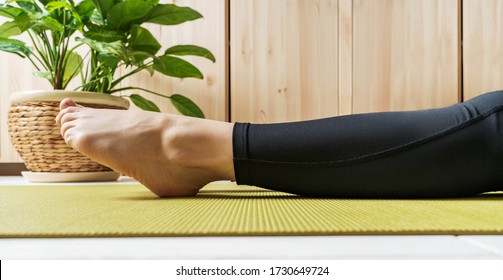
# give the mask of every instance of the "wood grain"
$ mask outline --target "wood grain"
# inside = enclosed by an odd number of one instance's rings
[[[384,0],[380,1],[354,0],[353,6],[353,113],[363,112],[420,109],[450,105],[460,100],[460,56],[459,45],[460,41],[459,30],[460,0]]]
[[[464,99],[467,100],[483,93],[503,89],[503,1],[497,0],[463,0],[463,63]]]
[[[231,120],[266,123],[309,119],[337,115],[339,110],[338,79],[338,0],[231,0],[230,36],[231,40],[230,58],[231,68]]]
[[[338,60],[339,68],[338,66],[339,78],[339,115],[346,115],[352,113],[353,94],[352,83],[353,55],[353,7],[352,0],[339,0],[339,36],[338,40],[339,54]]]

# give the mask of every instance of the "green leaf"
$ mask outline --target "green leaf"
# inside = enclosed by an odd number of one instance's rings
[[[83,67],[83,61],[82,57],[78,54],[74,52],[70,52],[66,57],[66,59],[64,69],[63,80],[63,84],[65,87],[67,83],[80,73]]]
[[[36,26],[41,28],[44,30],[49,30],[53,31],[62,32],[64,31],[64,29],[63,25],[53,18],[49,17],[45,17],[43,18],[37,22]]]
[[[189,7],[180,7],[173,4],[159,4],[153,8],[144,20],[144,22],[148,22],[153,23],[164,25],[176,25],[184,22],[198,19],[203,17],[200,13],[194,10]]]
[[[173,94],[170,98],[171,101],[174,107],[182,114],[186,116],[188,116],[200,118],[205,118],[203,111],[191,100],[188,98],[182,95],[178,94]]]
[[[51,2],[53,0],[37,0],[44,6]]]
[[[145,1],[150,3],[155,6],[159,4],[160,0],[145,0]]]
[[[73,7],[68,2],[52,1],[53,2],[49,2],[45,7],[46,11],[51,12],[55,10],[63,8],[69,10],[73,10]]]
[[[7,38],[9,37],[18,35],[22,33],[21,31],[15,22],[5,22],[4,24],[0,26],[0,37],[4,37]]]
[[[91,25],[92,17],[95,11],[98,13],[96,9],[92,0],[85,0],[80,2],[79,2],[75,8],[76,9],[76,13],[80,16],[80,19],[82,26],[87,26]],[[83,32],[83,27],[81,30],[80,25],[78,29],[82,32]]]
[[[52,84],[52,77],[51,72],[45,71],[34,71],[33,74],[34,76],[46,79],[50,81]]]
[[[50,16],[44,16],[40,13],[22,13],[14,19],[14,21],[20,30],[23,32],[29,29],[33,29],[36,32],[40,32],[44,30],[48,30],[62,32],[64,31],[62,24],[52,17]]]
[[[98,92],[108,93],[111,89],[111,84],[113,81],[113,74],[108,71],[107,70],[105,74],[100,74],[99,77],[100,77],[99,86]]]
[[[135,24],[132,28],[131,36],[129,40],[129,46],[132,50],[143,51],[148,53],[154,55],[158,52],[161,46],[157,40],[150,32],[150,31]]]
[[[98,10],[94,10],[90,18],[90,20],[93,24],[97,24],[102,26],[103,24],[104,26],[105,22]]]
[[[167,55],[173,55],[182,56],[189,55],[203,57],[215,62],[216,60],[212,53],[208,50],[204,48],[198,46],[192,45],[178,45],[170,48],[165,51],[166,56]]]
[[[142,67],[145,65],[144,61],[148,58],[156,59],[158,58],[154,55],[150,53],[142,51],[128,50],[127,51],[127,56],[129,59],[128,63],[129,63],[137,67]]]
[[[115,4],[114,0],[93,0],[94,4],[98,11],[101,16],[102,19],[106,19],[108,16],[108,12],[113,5]]]
[[[38,13],[42,12],[42,9],[32,0],[16,0],[15,2],[24,10],[30,12],[38,12]]]
[[[126,56],[124,47],[122,42],[118,41],[112,42],[102,42],[94,40],[87,38],[76,38],[77,41],[81,41],[85,43],[100,54],[110,55],[114,56],[119,57],[122,59],[126,59],[127,61],[127,56]]]
[[[110,27],[114,29],[127,30],[134,21],[144,18],[150,11],[153,7],[153,5],[147,2],[141,1],[128,1],[124,2],[121,2],[115,5],[109,10],[108,15],[108,23]]]
[[[19,29],[23,32],[29,29],[37,23],[41,15],[42,14],[22,13],[14,19],[14,21],[17,25]]]
[[[107,30],[103,28],[99,27],[100,28],[93,28],[93,30],[83,33],[85,37],[96,41],[105,42],[109,43],[117,41],[126,41],[126,37],[123,33],[111,30]]]
[[[110,68],[116,68],[118,63],[122,60],[120,58],[116,56],[103,54],[99,54],[98,56],[98,60],[102,66]]]
[[[95,8],[94,4],[92,0],[85,0],[76,5],[76,10],[78,14],[79,14],[81,18],[90,18],[93,13],[95,9]]]
[[[134,104],[138,107],[142,109],[147,111],[160,112],[160,110],[157,105],[153,102],[145,98],[140,95],[137,94],[133,94],[129,96],[129,97]]]
[[[13,19],[18,16],[22,13],[24,12],[24,10],[20,8],[10,6],[3,4],[1,4],[0,7],[0,16],[1,16]]]
[[[76,24],[76,28],[79,29],[83,25],[82,20],[79,14],[75,8],[69,3],[67,2],[53,1],[48,3],[45,7],[45,8],[48,12],[52,12],[56,10],[61,9],[71,12]],[[71,21],[71,19],[67,19],[67,23]],[[51,17],[47,17],[45,18],[49,18]]]
[[[154,66],[153,66],[155,70],[166,75],[174,77],[185,78],[189,77],[202,79],[203,77],[202,73],[194,66],[188,62],[179,58],[167,55],[163,55],[154,60]]]
[[[3,51],[16,54],[21,57],[25,57],[30,55],[31,53],[30,49],[26,46],[24,42],[18,40],[6,38],[1,38],[0,36],[0,51]]]

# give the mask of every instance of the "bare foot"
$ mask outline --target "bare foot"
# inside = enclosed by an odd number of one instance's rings
[[[76,150],[90,158],[119,172],[135,178],[158,196],[188,196],[195,195],[199,189],[208,183],[217,180],[234,180],[234,171],[232,159],[232,134],[233,124],[223,122],[150,112],[130,110],[115,110],[86,108],[75,104],[71,99],[64,99],[60,105],[61,112],[55,120],[61,127],[61,133],[66,142]]]

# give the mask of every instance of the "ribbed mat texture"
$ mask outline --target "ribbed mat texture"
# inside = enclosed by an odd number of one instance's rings
[[[157,198],[140,184],[113,185],[0,186],[0,237],[77,237],[110,236],[190,236],[213,235],[354,235],[379,234],[503,234],[503,193],[491,193],[471,198],[453,199],[418,200],[336,199],[321,199],[307,198],[246,186],[238,186],[231,184],[211,184],[202,189],[197,196],[186,198]]]

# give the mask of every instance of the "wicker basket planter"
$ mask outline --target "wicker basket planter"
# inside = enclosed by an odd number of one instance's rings
[[[72,181],[115,180],[120,176],[107,167],[93,161],[82,155],[66,144],[60,134],[60,128],[55,122],[55,118],[59,112],[59,102],[67,97],[71,97],[74,101],[85,106],[99,108],[129,109],[129,102],[122,98],[104,94],[68,91],[52,90],[50,91],[38,91],[14,93],[11,97],[11,103],[8,115],[8,128],[12,143],[31,172],[30,176],[25,176],[31,181]]]

